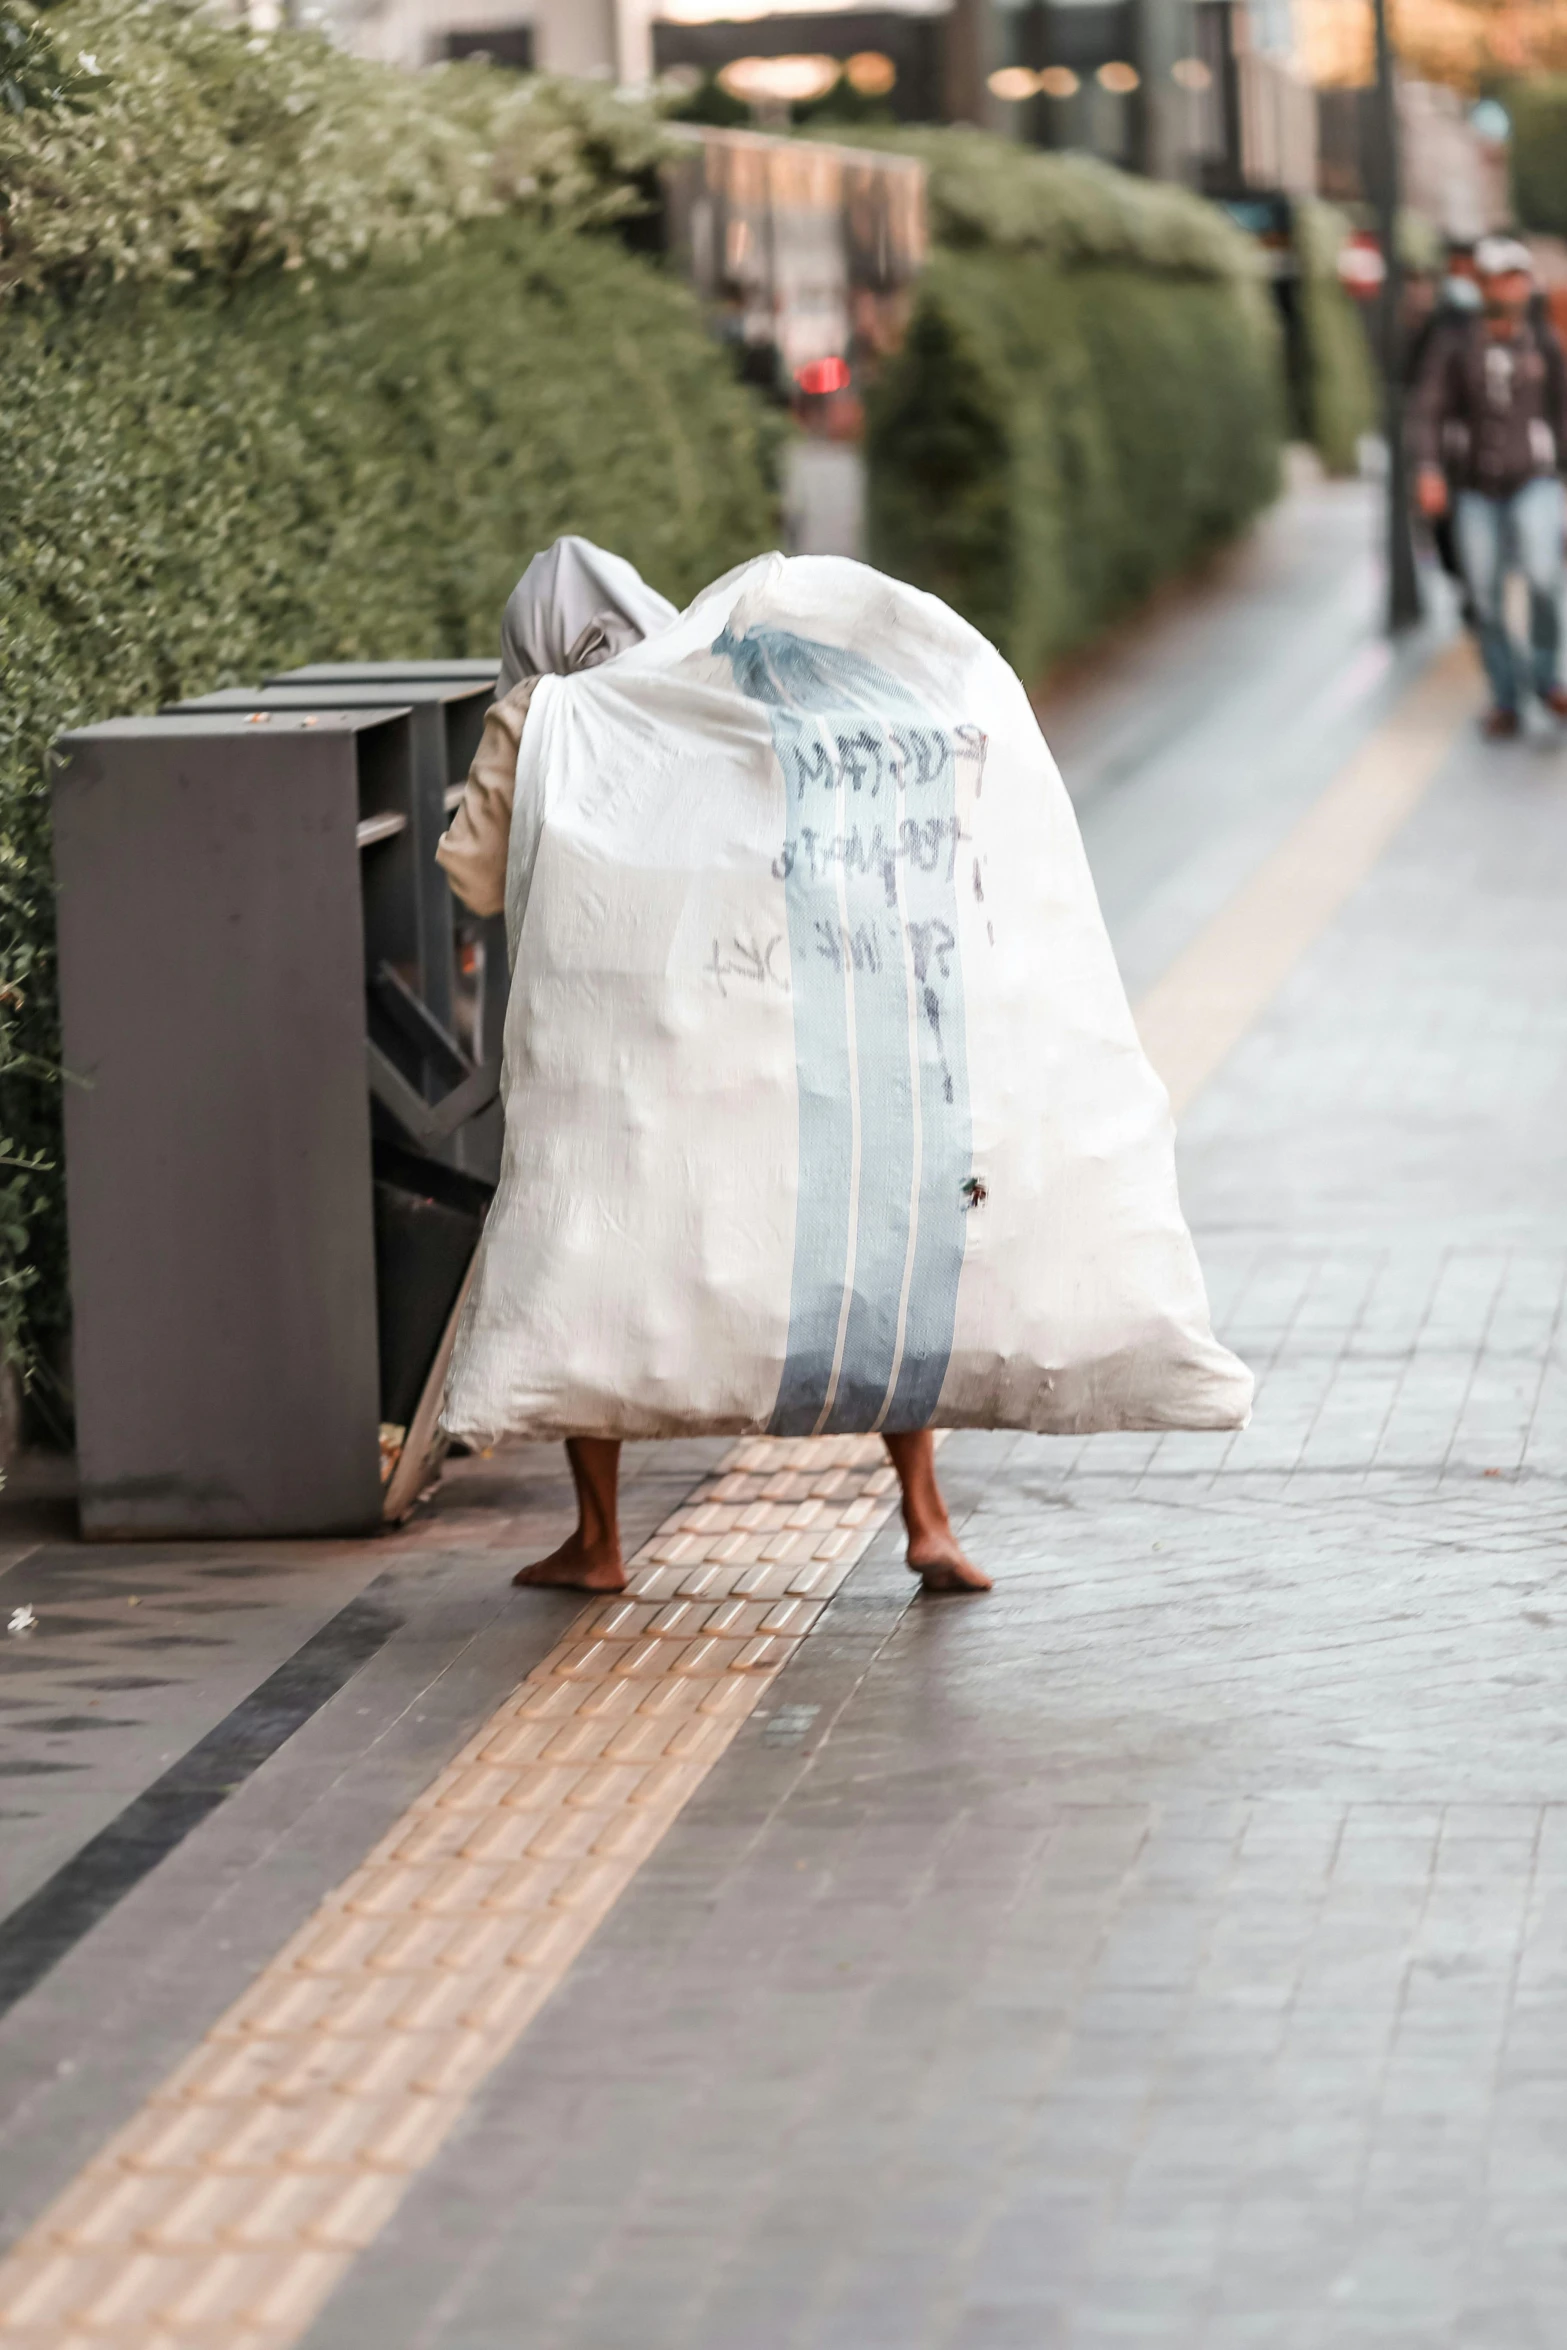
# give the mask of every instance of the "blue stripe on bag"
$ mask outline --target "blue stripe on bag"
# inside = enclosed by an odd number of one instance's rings
[[[956,899],[957,831],[954,758],[949,738],[939,775],[931,778],[929,814],[922,816],[921,854],[910,856],[906,873],[906,913],[919,1045],[920,1124],[926,1145],[922,1160],[915,1249],[902,1359],[885,1425],[896,1431],[927,1426],[934,1414],[950,1357],[958,1287],[966,1243],[968,1204],[963,1187],[972,1172],[972,1131],[966,1047],[966,1021]]]
[[[799,1090],[799,1172],[789,1340],[770,1431],[783,1435],[923,1427],[934,1413],[950,1354],[964,1239],[971,1131],[956,913],[955,767],[951,739],[889,673],[855,655],[777,629],[758,629],[736,639],[726,628],[712,651],[729,657],[739,689],[769,706],[775,748],[785,779],[788,835],[778,868],[786,884]]]
[[[785,884],[798,1078],[798,1187],[788,1345],[770,1430],[779,1435],[809,1434],[818,1426],[831,1387],[848,1256],[853,1189],[854,1117],[845,983],[840,957],[823,955],[820,925],[830,918],[830,935],[836,935],[838,915],[835,892],[810,880],[810,858],[790,865]],[[797,722],[779,711],[774,717],[775,746],[789,771],[784,736],[791,747]]]

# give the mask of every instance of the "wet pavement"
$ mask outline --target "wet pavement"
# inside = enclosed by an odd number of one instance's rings
[[[1131,2342],[1184,2350],[1544,2350],[1567,2334],[1567,2040],[1563,1294],[1567,1279],[1567,753],[1555,738],[1484,750],[1460,724],[1430,791],[1183,1118],[1181,1176],[1222,1334],[1259,1373],[1256,1419],[1241,1437],[951,1438],[942,1472],[968,1545],[999,1581],[986,1602],[917,1601],[885,1527],[512,2046],[498,2046],[331,2291],[209,2330],[154,2321],[106,2288],[90,2336],[103,2343],[308,2341],[314,2350],[878,2350],[1084,2350]],[[0,2201],[18,2238],[566,1635],[577,1603],[507,1588],[512,1558],[558,1539],[567,1503],[558,1455],[534,1449],[461,1465],[427,1514],[382,1544],[82,1551],[18,1505],[0,1599],[37,1608],[39,1631],[3,1653],[7,2018],[0,2025]],[[1134,995],[1191,945],[1403,703],[1430,645],[1387,657],[1374,639],[1368,499],[1352,488],[1305,490],[1207,584],[1072,679],[1047,713]],[[626,1515],[638,1540],[669,1520],[725,1447],[637,1447]],[[22,2314],[0,2340],[75,2342],[77,2319]]]

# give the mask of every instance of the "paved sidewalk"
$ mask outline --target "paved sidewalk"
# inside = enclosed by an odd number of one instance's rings
[[[1255,1426],[1240,1438],[955,1439],[947,1471],[968,1505],[964,1536],[1001,1580],[987,1605],[907,1608],[892,1544],[838,1603],[838,1637],[814,1641],[621,1905],[566,1986],[312,2334],[312,2346],[498,2344],[524,2309],[530,2345],[1045,2350],[1045,2345],[1542,2350],[1567,2336],[1567,1988],[1567,1776],[1563,1590],[1567,1139],[1567,754],[1529,750],[1510,761],[1462,742],[1435,794],[1186,1123],[1183,1175],[1224,1331],[1262,1377]]]
[[[317,2350],[1086,2350],[1135,2342],[1172,2350],[1552,2350],[1567,2334],[1567,1763],[1563,1751],[1567,1216],[1567,751],[1550,742],[1490,751],[1461,736],[1429,797],[1184,1120],[1182,1178],[1224,1335],[1259,1371],[1256,1421],[1241,1438],[951,1439],[942,1475],[999,1590],[987,1602],[917,1602],[886,1530],[305,2337]],[[565,1496],[554,1459],[525,1453],[454,1478],[434,1516],[389,1545],[202,1555],[38,1550],[0,1582],[46,1616],[19,1674],[17,1762],[87,1766],[15,1775],[18,1899],[350,1608],[398,1618],[337,1689],[82,1936],[0,2025],[0,2192],[13,2236],[73,2176],[568,1627],[574,1602],[506,1591],[511,1550],[553,1539]],[[1364,649],[1366,500],[1323,490],[1279,518],[1235,583],[1131,645],[1064,710],[1059,745],[1088,738],[1094,700],[1124,752],[1084,767],[1079,809],[1119,946],[1141,986],[1189,941],[1337,772],[1404,680]],[[638,1533],[662,1521],[723,1448],[648,1448],[632,1487]],[[137,1717],[127,1728],[70,1729],[91,1691]]]

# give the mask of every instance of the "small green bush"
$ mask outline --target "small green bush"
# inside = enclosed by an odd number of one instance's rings
[[[370,263],[345,273],[268,274],[234,286],[126,287],[74,298],[21,297],[0,313],[7,432],[0,448],[0,632],[6,677],[0,719],[0,1122],[15,1170],[0,1193],[0,1310],[15,1348],[26,1269],[37,1277],[27,1308],[33,1337],[49,1344],[64,1322],[63,1242],[58,1163],[46,756],[60,730],[317,658],[492,653],[503,602],[529,554],[571,528],[622,551],[676,602],[772,539],[775,517],[767,414],[735,380],[684,288],[607,240],[496,220],[454,233],[428,261]]]
[[[908,141],[932,161],[937,248],[917,291],[907,340],[874,389],[868,408],[869,514],[872,560],[939,593],[1000,645],[1026,681],[1247,522],[1277,491],[1283,401],[1277,330],[1250,246],[1210,206],[1076,159],[1022,155],[976,133],[934,133]]]
[[[1514,206],[1523,229],[1567,238],[1567,75],[1555,74],[1512,85],[1505,96],[1512,123],[1510,158]]]

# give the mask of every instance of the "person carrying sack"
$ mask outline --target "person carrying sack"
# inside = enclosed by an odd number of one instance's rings
[[[502,663],[493,704],[457,810],[435,853],[457,897],[481,917],[498,914],[505,906],[515,789],[524,728],[540,678],[581,676],[674,623],[675,608],[644,583],[630,563],[575,535],[562,537],[529,564],[507,604],[502,625]],[[562,1586],[612,1594],[627,1585],[618,1518],[619,1437],[575,1433],[564,1440],[579,1512],[575,1531],[552,1554],[517,1571],[517,1586]],[[966,1557],[954,1534],[935,1472],[934,1443],[929,1429],[884,1433],[884,1443],[899,1482],[909,1567],[930,1592],[985,1592],[992,1580]]]
[[[441,1416],[447,1435],[482,1448],[510,1438],[567,1438],[580,1515],[572,1538],[518,1579],[614,1591],[625,1582],[614,1487],[622,1440],[724,1435],[879,1437],[900,1479],[911,1569],[934,1591],[990,1587],[956,1542],[934,1475],[933,1430],[1240,1429],[1250,1417],[1251,1375],[1213,1336],[1197,1258],[1178,1206],[1170,1102],[1138,1042],[1069,801],[1021,682],[989,642],[935,597],[846,559],[769,554],[737,567],[675,615],[635,608],[626,575],[600,611],[512,629],[517,663],[564,663],[501,693],[441,860],[470,903],[504,903],[511,970],[502,1067],[504,1159],[457,1330]],[[579,544],[513,600],[547,617],[558,591],[606,560]]]

